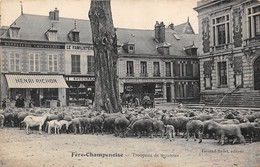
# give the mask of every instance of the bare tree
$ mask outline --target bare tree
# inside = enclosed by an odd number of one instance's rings
[[[91,0],[91,4],[89,12],[89,16],[91,25],[92,33],[92,38],[94,49],[95,74],[95,89],[94,110],[99,111],[103,109],[110,113],[113,112],[118,112],[122,110],[119,98],[117,68],[117,62],[118,58],[117,49],[117,38],[115,30],[113,23],[111,9],[110,0]]]

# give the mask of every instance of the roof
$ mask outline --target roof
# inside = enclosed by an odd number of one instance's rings
[[[20,39],[23,40],[43,41],[48,42],[48,40],[46,37],[45,32],[51,28],[57,30],[57,42],[72,43],[68,36],[70,31],[74,30],[76,20],[76,30],[79,31],[80,43],[92,44],[92,35],[91,28],[89,20],[66,18],[60,17],[58,21],[50,20],[48,16],[34,15],[28,14],[24,14],[19,16],[15,22],[14,22],[16,26],[20,27]],[[159,44],[154,40],[155,34],[154,30],[129,29],[121,28],[117,28],[117,32],[118,44],[119,46],[128,42],[134,44],[135,44],[135,54],[154,55],[159,55],[156,46]],[[183,48],[186,46],[192,45],[194,40],[195,45],[198,46],[198,35],[193,33],[191,34],[183,33],[183,29],[188,26],[192,28],[188,20],[186,23],[179,25],[175,26],[174,30],[167,28],[165,30],[165,34],[166,42],[170,44],[170,55],[187,55]],[[6,31],[0,38],[10,38]],[[180,38],[176,40],[176,34]],[[124,54],[123,50],[120,50],[121,53]]]
[[[48,40],[45,35],[46,31],[52,28],[58,30],[57,41],[60,42],[71,42],[69,38],[68,37],[68,33],[75,28],[74,23],[75,20],[77,20],[77,28],[80,32],[80,42],[83,43],[92,43],[92,37],[91,33],[90,21],[88,20],[76,19],[59,17],[59,21],[56,21],[50,20],[48,16],[35,15],[27,14],[23,14],[18,17],[14,23],[18,26],[20,27],[20,39],[23,40],[45,41],[49,41]],[[2,37],[3,38],[9,38],[8,34],[4,33]]]

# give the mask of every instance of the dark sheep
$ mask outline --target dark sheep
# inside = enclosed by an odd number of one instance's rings
[[[158,136],[158,132],[160,134],[161,138],[163,138],[165,130],[165,126],[163,122],[160,120],[153,120],[153,127],[156,138]]]
[[[153,136],[152,131],[153,133],[153,121],[150,119],[141,119],[139,120],[138,120],[134,123],[133,123],[132,127],[132,131],[137,134],[138,134],[138,138],[141,138],[141,132],[146,132],[148,136],[150,134],[151,139]]]
[[[219,141],[220,142],[221,140],[221,145],[224,145],[224,141],[225,137],[235,137],[233,141],[233,144],[236,143],[237,139],[238,138],[240,142],[241,143],[245,143],[245,141],[244,137],[241,133],[240,127],[239,126],[234,124],[230,124],[226,125],[212,122],[212,123],[208,125],[208,129],[210,130],[212,129],[216,131],[216,134],[220,136]]]
[[[185,133],[186,129],[186,124],[188,123],[189,119],[188,117],[183,117],[185,116],[179,117],[168,117],[164,115],[163,117],[162,115],[162,121],[163,121],[165,125],[173,125],[175,129],[176,133],[177,136],[178,132],[182,132]]]
[[[74,120],[73,118],[71,122],[69,122],[70,124],[69,128],[71,128],[74,133],[74,135],[76,135],[78,131],[80,135],[81,133],[81,124],[79,118],[74,118]]]
[[[28,117],[28,113],[26,112],[22,112],[18,113],[18,123],[21,130],[23,126],[21,123],[24,119],[27,115]]]
[[[101,115],[97,115],[99,116],[96,116],[92,118],[91,119],[91,126],[92,134],[94,134],[96,130],[98,136],[98,132],[102,131],[101,132],[102,136],[103,134],[103,125],[104,117]]]
[[[250,140],[250,143],[254,142],[253,141],[253,137],[255,133],[254,123],[243,123],[239,124],[239,125],[241,132],[241,134],[246,138],[248,136]]]
[[[120,131],[122,134],[123,139],[125,137],[125,133],[127,129],[128,123],[129,125],[129,120],[122,116],[123,117],[117,117],[114,122],[116,135],[114,136],[119,136]]]
[[[0,126],[3,130],[5,118],[3,114],[0,114]]]
[[[103,131],[111,133],[113,133],[115,129],[115,121],[117,117],[118,119],[118,116],[112,116],[104,118],[103,127]]]
[[[202,141],[202,137],[204,129],[204,125],[202,121],[198,120],[193,120],[189,121],[186,125],[187,134],[187,138],[186,141],[188,141],[190,136],[190,133],[193,133],[194,135],[194,139],[196,142],[196,133],[199,137],[199,143],[203,142]]]
[[[81,124],[81,134],[87,134],[85,133],[89,132],[89,130],[91,126],[91,118],[83,117],[81,118],[79,118],[79,120]]]

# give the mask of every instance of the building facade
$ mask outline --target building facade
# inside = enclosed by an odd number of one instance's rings
[[[260,107],[260,74],[259,72],[260,66],[260,6],[259,1],[255,0],[219,1],[215,0],[202,0],[197,3],[197,7],[193,8],[198,12],[199,24],[199,34],[201,41],[198,46],[200,65],[200,72],[201,102],[209,105],[230,106]]]
[[[198,35],[194,33],[193,29],[188,20],[186,23],[175,26],[171,24],[166,28],[163,22],[155,24],[154,30],[119,29],[117,31],[119,50],[118,73],[119,79],[119,85],[120,93],[124,95],[126,94],[141,99],[147,94],[155,103],[168,102],[199,102],[199,64],[197,56],[197,51]]]
[[[25,100],[27,106],[32,99],[36,106],[54,106],[59,99],[63,106],[81,106],[93,101],[95,92],[94,59],[91,28],[88,20],[65,18],[59,17],[59,10],[49,11],[49,16],[45,16],[26,14],[22,14],[8,27],[2,27],[1,32],[1,52],[0,68],[1,100],[6,99],[9,105],[13,106],[17,97],[21,95]],[[164,24],[157,22],[154,30],[117,29],[119,59],[118,60],[118,68],[119,88],[121,94],[131,94],[141,100],[146,93],[156,102],[199,101],[199,63],[197,55],[198,35],[194,33],[191,25],[188,19],[187,23],[175,26],[171,24],[166,28]]]

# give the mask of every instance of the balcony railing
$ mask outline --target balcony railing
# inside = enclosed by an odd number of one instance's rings
[[[250,45],[259,44],[260,42],[260,36],[255,36],[257,37],[247,39],[245,40],[246,44],[246,45]]]
[[[211,46],[211,52],[215,52],[226,51],[231,50],[233,48],[233,44],[229,43],[230,44],[224,44],[213,46]]]

